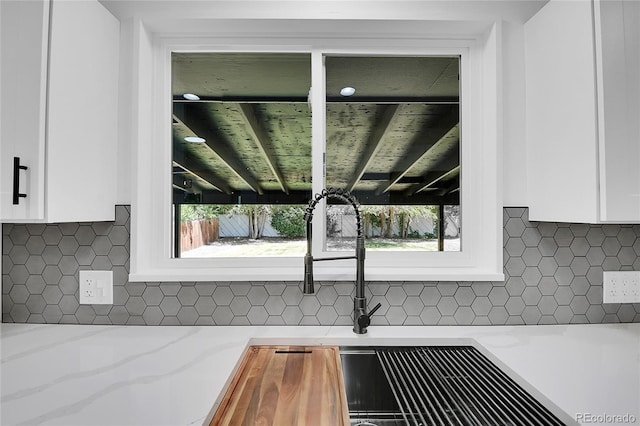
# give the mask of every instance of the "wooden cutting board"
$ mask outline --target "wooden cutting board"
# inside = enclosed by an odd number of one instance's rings
[[[346,396],[338,347],[258,346],[250,346],[243,361],[210,425],[215,426],[239,425],[254,426],[258,425],[291,426],[297,425],[318,426],[348,426],[349,422]]]

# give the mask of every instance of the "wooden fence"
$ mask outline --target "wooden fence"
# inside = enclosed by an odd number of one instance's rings
[[[218,239],[219,237],[219,222],[217,218],[212,219],[187,222],[181,224],[181,251],[188,251],[208,244]]]

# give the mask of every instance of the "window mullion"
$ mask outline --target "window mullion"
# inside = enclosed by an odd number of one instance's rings
[[[326,148],[326,105],[325,80],[324,55],[320,50],[314,49],[311,55],[311,78],[312,86],[310,90],[310,98],[312,121],[312,196],[321,192],[325,185],[325,167],[324,160]],[[325,213],[325,200],[322,200],[316,208],[313,223],[313,253],[318,254],[323,252],[326,233],[325,230],[326,217]]]

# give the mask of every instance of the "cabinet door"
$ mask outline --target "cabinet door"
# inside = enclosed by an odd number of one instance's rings
[[[47,140],[47,218],[48,222],[83,221],[106,221],[115,219],[116,158],[118,131],[119,31],[119,21],[97,1],[63,1],[53,0],[51,11],[50,67],[48,92],[49,102]]]
[[[45,136],[47,60],[49,18],[49,1],[0,1],[1,78],[0,133],[0,219],[4,221],[17,220],[36,220],[44,218]],[[27,194],[27,198],[20,198],[17,205],[13,205],[14,157],[19,157],[21,163],[29,168],[19,172],[20,184],[19,192]]]
[[[612,222],[619,223],[640,221],[640,132],[640,2],[612,0],[576,1],[552,0],[525,24],[526,50],[526,89],[528,194],[531,220],[548,221],[601,223]]]
[[[530,219],[535,221],[598,222],[598,193],[597,110],[596,105],[592,13],[591,1],[550,1],[525,24],[526,107],[527,161],[529,212]]]
[[[640,160],[640,2],[615,0],[600,1],[596,0],[594,4],[595,20],[595,30],[599,125],[600,213],[602,221],[617,222],[640,222],[640,168],[638,164]]]

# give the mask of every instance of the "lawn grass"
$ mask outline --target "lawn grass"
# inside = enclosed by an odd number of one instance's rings
[[[231,257],[271,257],[304,256],[306,249],[306,239],[298,239],[266,238],[255,240],[244,238],[222,238],[208,245],[182,253],[183,258]],[[365,248],[370,251],[437,251],[437,240],[409,239],[388,239],[374,238],[365,240]],[[354,246],[354,239],[330,241],[330,246],[339,251],[350,251]],[[447,249],[452,250],[456,248],[455,242]]]

